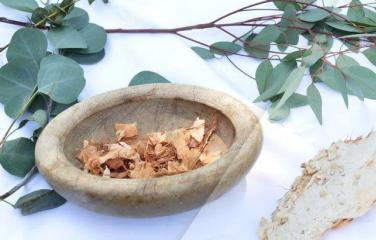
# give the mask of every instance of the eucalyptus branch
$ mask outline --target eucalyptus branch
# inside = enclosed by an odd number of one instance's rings
[[[3,201],[17,191],[22,187],[28,183],[36,172],[37,172],[37,170],[36,166],[33,166],[30,171],[26,174],[23,180],[15,186],[5,193],[1,195],[0,196],[0,201]]]

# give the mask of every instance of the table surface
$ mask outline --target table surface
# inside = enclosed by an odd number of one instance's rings
[[[264,133],[264,145],[257,163],[244,179],[230,191],[217,200],[207,204],[202,208],[170,216],[154,218],[137,219],[101,215],[81,208],[69,202],[59,208],[25,217],[5,204],[0,204],[0,238],[9,240],[54,238],[52,239],[83,239],[100,240],[110,238],[128,240],[160,239],[167,240],[183,239],[188,240],[230,239],[245,240],[257,239],[257,231],[261,216],[269,217],[280,199],[296,177],[301,173],[300,164],[312,158],[320,149],[328,147],[331,142],[365,134],[374,129],[376,117],[376,102],[371,100],[359,101],[356,97],[349,96],[349,109],[346,108],[340,95],[322,85],[318,85],[323,99],[323,126],[319,125],[309,107],[302,107],[293,110],[285,122],[270,123],[264,114],[267,104],[254,105],[250,103],[258,96],[255,82],[238,71],[225,59],[203,60],[189,49],[194,44],[172,35],[130,34],[113,34],[108,37],[105,57],[99,64],[83,66],[87,82],[86,86],[79,98],[81,100],[105,91],[126,87],[133,76],[140,71],[147,70],[158,72],[174,83],[194,84],[224,91],[246,102],[260,117]],[[161,1],[145,0],[111,0],[107,6],[98,0],[91,7],[83,0],[77,5],[89,11],[91,21],[108,28],[131,28],[174,27],[205,22],[248,4],[253,0],[220,1],[216,0],[199,1],[165,0]],[[329,240],[346,239],[373,239],[376,234],[376,209],[345,227],[328,233],[323,239]],[[187,35],[201,40],[207,43],[229,39],[226,35],[216,30],[188,31]],[[49,187],[41,176],[37,176],[28,185],[8,199],[13,202],[20,196],[31,191]],[[259,62],[250,58],[232,57],[232,60],[248,72],[254,74]],[[0,187],[1,193],[18,183],[20,179],[0,170]],[[0,46],[7,44],[11,36],[18,28],[13,25],[0,24]],[[25,14],[0,5],[0,16],[21,20],[28,20]],[[5,127],[12,121],[0,110],[0,134],[4,133]],[[29,136],[36,125],[31,124],[14,136]],[[375,70],[365,57],[360,55],[353,55],[363,65]],[[298,90],[303,93],[310,81],[307,77]],[[0,55],[0,66],[6,63],[5,53]],[[240,33],[241,29],[233,29],[234,33]],[[335,1],[341,5],[344,1]],[[300,44],[305,44],[302,38]]]

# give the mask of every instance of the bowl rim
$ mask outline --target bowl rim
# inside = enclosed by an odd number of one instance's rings
[[[145,185],[152,184],[157,182],[181,180],[185,178],[187,179],[193,176],[198,178],[204,176],[206,172],[214,171],[223,165],[227,165],[237,158],[239,151],[244,151],[243,147],[247,147],[254,142],[248,139],[255,137],[262,139],[261,127],[258,119],[246,104],[223,92],[202,87],[190,85],[176,84],[148,84],[123,88],[106,92],[89,98],[72,106],[61,113],[50,122],[45,128],[38,139],[36,146],[35,154],[37,167],[51,185],[54,186],[56,181],[66,181],[69,186],[76,189],[82,189],[86,186],[94,191],[99,190],[99,188],[93,189],[92,181],[104,183],[110,183],[117,184],[126,182],[128,187],[123,187],[123,192],[134,191],[140,184]],[[109,107],[113,107],[126,102],[130,99],[138,99],[180,99],[206,105],[222,113],[231,123],[234,129],[235,135],[231,145],[226,153],[219,159],[212,163],[185,173],[146,179],[127,179],[105,178],[87,173],[75,166],[65,155],[64,151],[65,139],[60,139],[68,134],[77,125],[67,121],[73,116],[77,117],[75,122],[80,122],[92,115],[102,111]],[[251,148],[249,155],[253,154],[258,155],[260,148]],[[77,182],[68,181],[75,178]],[[90,113],[82,110],[91,110]],[[65,126],[63,129],[59,126]],[[74,185],[83,185],[79,187]]]

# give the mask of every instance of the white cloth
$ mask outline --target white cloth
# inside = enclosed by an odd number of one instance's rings
[[[83,99],[113,89],[126,87],[130,79],[138,72],[144,70],[156,71],[175,83],[195,84],[227,92],[249,103],[251,108],[257,112],[262,122],[264,133],[264,143],[262,152],[256,164],[246,177],[233,189],[217,200],[198,209],[183,213],[164,217],[140,219],[107,216],[88,211],[69,202],[59,208],[25,217],[5,204],[0,203],[0,238],[8,240],[35,239],[86,239],[97,240],[108,239],[141,240],[155,239],[172,240],[180,239],[189,240],[229,239],[246,240],[257,240],[257,230],[261,216],[269,217],[277,205],[277,201],[285,193],[296,176],[301,173],[300,164],[309,159],[320,149],[328,146],[333,141],[365,134],[373,130],[376,116],[376,102],[369,100],[361,102],[354,97],[349,97],[349,109],[346,108],[339,94],[322,85],[318,86],[323,98],[323,126],[319,125],[308,106],[292,110],[288,119],[281,123],[271,123],[262,114],[267,105],[262,103],[257,106],[250,103],[258,96],[255,82],[237,71],[226,59],[203,60],[188,48],[195,44],[172,35],[160,34],[110,34],[106,46],[106,56],[100,63],[84,67],[87,84],[79,99]],[[255,0],[220,1],[216,0],[162,0],[158,1],[148,0],[110,0],[110,4],[105,5],[99,0],[89,7],[86,1],[82,0],[78,5],[88,10],[92,21],[108,28],[132,28],[173,27],[201,23],[214,19],[230,11],[246,5]],[[376,209],[343,228],[332,231],[324,237],[328,240],[338,240],[373,239],[376,234]],[[228,39],[227,35],[217,30],[197,30],[185,33],[208,43]],[[38,175],[25,187],[8,199],[13,202],[20,196],[33,190],[48,187],[47,183]],[[0,169],[0,189],[3,193],[21,180]],[[250,58],[231,57],[238,64],[253,76],[259,62]],[[0,23],[0,46],[7,44],[11,36],[18,27]],[[0,16],[21,20],[28,20],[25,14],[0,5]],[[0,134],[4,133],[11,120],[0,110]],[[30,135],[36,125],[31,125],[13,136]],[[375,70],[364,56],[356,55],[361,64]],[[299,90],[303,93],[310,79],[306,79]],[[0,66],[7,62],[3,52],[0,56]],[[235,29],[233,33],[240,33],[243,29]]]

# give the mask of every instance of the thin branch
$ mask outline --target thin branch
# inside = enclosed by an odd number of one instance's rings
[[[33,166],[30,171],[26,174],[23,180],[18,184],[12,188],[7,192],[1,195],[0,196],[0,201],[2,201],[4,200],[17,191],[22,187],[28,183],[36,172],[37,172],[37,170],[36,166]]]
[[[231,60],[229,56],[225,55],[225,56],[227,59],[235,68],[248,77],[254,80],[256,80],[255,78],[247,73],[238,66]]]

